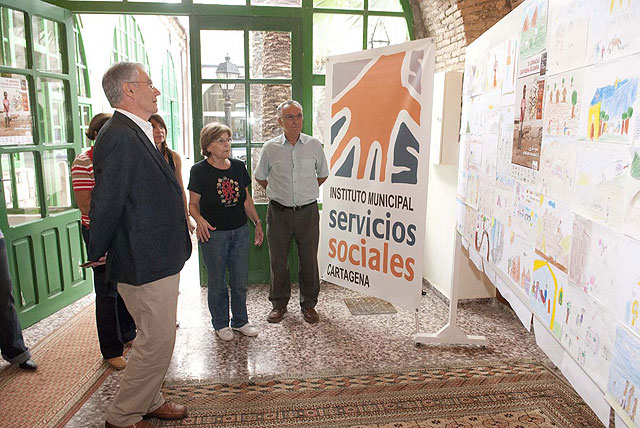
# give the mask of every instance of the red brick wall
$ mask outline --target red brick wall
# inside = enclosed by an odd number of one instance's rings
[[[472,42],[522,2],[524,0],[410,0],[414,13],[421,13],[423,29],[416,28],[416,37],[433,37],[436,44],[436,71],[460,71],[464,70],[465,49],[468,44]],[[413,21],[419,23],[418,18]]]

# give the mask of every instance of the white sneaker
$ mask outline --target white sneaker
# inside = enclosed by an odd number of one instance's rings
[[[258,335],[259,334],[259,330],[255,327],[248,323],[243,326],[239,328],[232,328],[233,330],[238,331],[244,335],[250,337],[254,337]]]
[[[225,341],[231,341],[233,340],[235,336],[233,332],[230,327],[226,327],[219,330],[216,330],[216,333],[219,338]]]

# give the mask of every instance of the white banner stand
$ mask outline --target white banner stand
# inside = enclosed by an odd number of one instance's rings
[[[486,336],[468,335],[458,327],[456,323],[457,319],[458,292],[459,274],[460,264],[462,260],[462,242],[460,234],[454,229],[455,239],[454,262],[452,268],[452,278],[450,298],[449,317],[448,323],[435,334],[425,333],[416,333],[413,338],[417,345],[422,344],[436,343],[445,344],[463,344],[486,345],[487,341]]]

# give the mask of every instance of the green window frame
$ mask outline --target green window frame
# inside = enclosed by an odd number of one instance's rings
[[[75,14],[73,30],[75,43],[75,66],[77,87],[76,94],[78,98],[78,111],[80,119],[80,127],[82,134],[82,144],[83,148],[89,147],[92,141],[85,137],[92,116],[91,92],[89,75],[84,45],[82,35],[82,24],[79,16]]]
[[[162,66],[161,73],[162,77],[161,84],[161,102],[162,110],[161,114],[167,125],[168,129],[166,138],[168,146],[173,150],[177,150],[181,135],[179,102],[178,93],[178,87],[173,58],[170,52],[166,51],[165,61]]]
[[[122,61],[127,61],[138,62],[145,65],[151,76],[148,57],[142,33],[134,17],[130,15],[122,15],[119,19],[118,23],[114,29],[113,44],[111,63],[113,64]]]

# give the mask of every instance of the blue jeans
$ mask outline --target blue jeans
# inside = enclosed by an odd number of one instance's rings
[[[246,297],[248,278],[249,232],[248,225],[246,224],[236,229],[221,231],[212,231],[209,241],[199,243],[207,270],[208,278],[208,304],[214,329],[219,330],[226,327],[239,328],[248,323],[248,318],[246,304]],[[229,288],[230,292],[232,318],[229,324]]]

